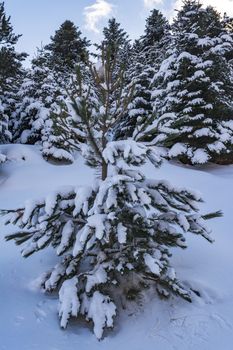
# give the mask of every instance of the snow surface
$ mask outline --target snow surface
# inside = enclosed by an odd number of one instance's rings
[[[123,311],[117,317],[115,330],[109,332],[104,340],[99,342],[91,332],[87,325],[73,320],[65,331],[60,329],[57,315],[58,305],[58,295],[45,295],[38,288],[39,281],[37,277],[44,273],[59,259],[51,248],[27,259],[20,257],[20,249],[11,242],[4,242],[4,235],[11,231],[10,227],[4,228],[0,221],[0,243],[1,247],[0,262],[0,350],[71,350],[75,349],[88,350],[116,350],[120,349],[149,350],[185,350],[189,349],[198,350],[216,349],[233,350],[233,280],[232,276],[233,256],[232,252],[233,242],[233,166],[221,166],[207,165],[197,168],[182,166],[174,162],[165,162],[160,169],[156,169],[147,163],[143,168],[149,178],[169,180],[174,186],[187,187],[201,191],[206,202],[202,206],[203,213],[220,209],[224,212],[224,217],[208,222],[213,231],[212,236],[216,241],[213,245],[200,238],[192,236],[188,238],[189,249],[183,251],[178,249],[174,251],[173,263],[179,278],[201,294],[201,298],[196,296],[192,304],[176,298],[165,301],[159,300],[156,294],[152,295],[143,294],[136,308],[135,304]],[[86,166],[79,156],[72,165],[57,166],[50,164],[42,159],[37,147],[20,145],[0,146],[0,153],[6,154],[11,161],[0,165],[0,208],[13,208],[24,204],[27,199],[37,200],[42,196],[63,186],[90,185],[95,173]],[[70,294],[72,299],[72,288],[69,288]],[[66,239],[70,234],[68,229]],[[123,230],[120,235],[123,240]]]

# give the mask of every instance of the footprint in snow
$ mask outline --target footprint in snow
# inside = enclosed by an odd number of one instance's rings
[[[14,322],[16,326],[22,325],[20,324],[26,319],[22,316],[18,316],[15,318],[15,322]]]
[[[47,313],[43,310],[42,310],[40,306],[42,305],[38,304],[38,306],[34,312],[37,322],[41,322],[47,317]]]
[[[210,315],[210,318],[218,322],[218,323],[223,329],[227,329],[232,330],[232,325],[225,319],[221,316],[217,314],[214,314]]]

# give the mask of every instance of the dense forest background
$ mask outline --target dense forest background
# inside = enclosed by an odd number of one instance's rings
[[[65,21],[51,38],[50,43],[38,50],[37,55],[32,61],[30,69],[24,69],[22,63],[28,54],[16,52],[15,46],[21,35],[15,35],[9,17],[5,14],[4,3],[1,3],[0,12],[1,29],[0,38],[0,94],[1,106],[0,129],[0,143],[9,143],[40,144],[44,158],[72,162],[74,149],[80,148],[80,143],[85,143],[82,122],[74,124],[66,102],[77,95],[74,86],[81,76],[84,84],[94,92],[96,83],[90,67],[98,71],[102,70],[104,56],[108,56],[113,70],[114,77],[121,80],[119,98],[123,101],[127,95],[128,100],[121,104],[120,116],[109,133],[109,140],[117,140],[131,138],[143,140],[166,150],[168,158],[179,158],[183,163],[202,164],[210,161],[221,164],[231,164],[233,158],[232,149],[232,115],[233,85],[232,81],[233,37],[233,27],[232,20],[226,13],[223,17],[212,7],[205,8],[197,1],[184,1],[183,7],[178,13],[172,24],[156,9],[152,11],[146,21],[144,34],[134,42],[130,41],[128,35],[114,18],[110,19],[107,27],[103,28],[103,41],[96,45],[95,54],[90,52],[90,41],[84,37],[76,25],[69,20]],[[127,108],[121,107],[127,104]]]

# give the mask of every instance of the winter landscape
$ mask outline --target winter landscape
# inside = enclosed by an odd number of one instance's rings
[[[233,349],[233,281],[231,269],[233,265],[233,204],[233,24],[231,0],[224,0],[221,9],[215,0],[151,1],[141,1],[144,12],[138,15],[143,21],[142,31],[137,36],[137,25],[132,18],[132,30],[128,33],[117,17],[124,8],[122,1],[90,0],[82,8],[85,24],[84,29],[67,17],[52,33],[48,33],[48,40],[32,55],[29,46],[20,51],[21,35],[17,35],[9,9],[17,9],[15,0],[0,2],[0,283],[0,350],[54,350],[89,349],[182,350]],[[66,5],[61,3],[57,6],[62,11]]]

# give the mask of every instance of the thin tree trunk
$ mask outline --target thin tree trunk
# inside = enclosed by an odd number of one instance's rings
[[[108,166],[106,162],[104,161],[102,161],[102,180],[104,181],[107,177]]]
[[[103,151],[106,147],[107,143],[106,134],[107,130],[106,123],[107,116],[106,114],[106,119],[105,119],[103,124],[102,127],[102,149]],[[102,180],[104,181],[106,178],[107,177],[108,165],[103,158],[103,155],[102,157]],[[108,107],[108,102],[107,105]]]

